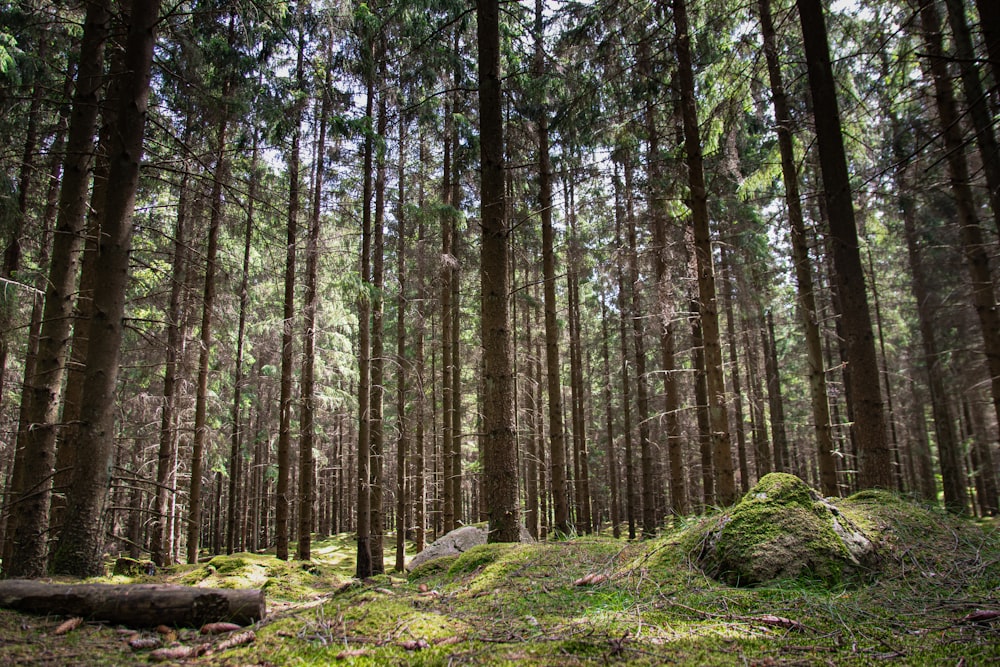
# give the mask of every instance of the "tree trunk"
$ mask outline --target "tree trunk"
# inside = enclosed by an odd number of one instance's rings
[[[197,564],[200,544],[202,476],[203,453],[207,434],[207,414],[209,366],[212,344],[212,317],[215,304],[218,240],[223,214],[223,186],[227,176],[226,152],[229,114],[223,102],[216,138],[217,142],[212,190],[210,198],[210,214],[202,304],[202,315],[200,336],[198,373],[191,469],[187,539],[187,563]],[[223,87],[222,100],[228,97],[230,86],[227,81]]]
[[[371,302],[369,296],[369,289],[371,282],[371,245],[373,181],[372,177],[374,138],[367,132],[364,142],[362,222],[360,268],[361,292],[357,297],[358,321],[358,349],[359,369],[358,402],[359,417],[357,455],[357,519],[356,526],[358,545],[356,564],[356,576],[362,580],[373,575],[373,555],[370,544],[371,522],[370,456],[371,436]],[[374,74],[367,74],[366,96],[366,117],[370,123],[374,117]],[[374,58],[374,38],[368,46],[368,57]]]
[[[988,198],[993,215],[995,224],[1000,232],[1000,152],[994,132],[988,101],[983,86],[968,24],[966,22],[966,10],[964,0],[945,0],[949,23],[951,28],[955,53],[960,70],[967,111],[973,126],[988,191]],[[990,36],[984,33],[987,40]]]
[[[887,441],[874,340],[861,260],[847,162],[843,143],[839,112],[821,0],[797,0],[803,35],[824,189],[829,221],[834,264],[851,374],[853,413],[858,441],[860,485],[864,488],[892,488],[892,457]]]
[[[249,276],[255,201],[258,182],[258,135],[254,132],[246,208],[247,215],[244,233],[244,248],[240,286],[240,301],[237,331],[237,345],[233,384],[233,402],[231,411],[232,429],[230,438],[229,485],[226,538],[226,553],[230,554],[245,542],[245,535],[239,528],[237,520],[238,508],[242,506],[238,501],[240,479],[244,477],[243,470],[243,458],[241,452],[243,437],[241,418],[241,411],[244,377],[243,369],[244,357],[244,341],[249,300]]]
[[[695,374],[694,389],[702,484],[702,512],[716,505],[715,479],[712,453],[711,424],[709,414],[707,375],[705,366],[704,341],[698,302],[693,299],[690,305],[690,320],[692,335],[693,358],[692,363]]]
[[[303,101],[295,101],[292,111],[292,133],[288,159],[289,195],[286,223],[286,252],[284,281],[279,412],[279,433],[277,451],[277,480],[275,514],[275,538],[277,558],[284,560],[289,558],[289,533],[291,458],[291,422],[294,399],[293,388],[296,252],[300,203],[300,151],[302,108]],[[296,69],[296,88],[301,92],[304,88],[304,55],[306,35],[301,27],[298,42]]]
[[[327,69],[319,107],[319,126],[315,154],[314,187],[306,252],[306,278],[303,298],[304,306],[303,357],[301,376],[300,432],[299,453],[299,501],[297,559],[308,561],[311,557],[311,535],[314,518],[313,505],[315,501],[315,467],[313,453],[315,442],[315,392],[316,320],[319,300],[317,286],[322,203],[325,171],[326,135],[329,110],[329,96],[326,92],[331,87],[331,72]]]
[[[758,0],[764,46],[774,110],[792,247],[792,258],[795,272],[799,310],[806,340],[806,348],[809,371],[809,386],[822,494],[826,496],[838,496],[837,478],[824,364],[812,272],[800,197],[792,134],[793,127],[778,56],[775,33],[769,0]]]
[[[1000,314],[996,304],[987,243],[977,217],[958,114],[941,42],[940,21],[935,4],[923,3],[920,8],[921,25],[927,44],[928,55],[926,66],[934,81],[935,99],[941,126],[950,183],[957,211],[963,249],[970,277],[973,305],[979,320],[987,368],[991,379],[991,393],[995,412],[1000,422]]]
[[[98,98],[103,78],[103,56],[110,23],[109,5],[105,0],[88,2],[80,51],[80,62],[68,134],[62,186],[37,352],[31,375],[25,375],[22,396],[23,408],[16,441],[12,492],[4,558],[5,576],[40,576],[45,572],[49,522],[49,510],[60,398],[70,334],[83,236],[89,180],[98,112]]]
[[[618,291],[619,329],[623,432],[625,443],[626,518],[628,525],[629,539],[636,539],[636,507],[637,503],[632,446],[631,390],[629,369],[629,351],[627,325],[631,303],[630,293],[631,287],[625,276],[621,254],[627,252],[623,243],[622,234],[626,216],[624,202],[626,196],[623,192],[622,182],[618,172],[619,160],[615,159],[614,189],[615,193],[615,247],[619,255],[619,260],[615,262]],[[625,172],[632,168],[629,164],[625,164]]]
[[[726,314],[728,337],[728,353],[730,365],[732,369],[731,376],[732,390],[734,398],[733,405],[737,436],[737,456],[740,474],[740,494],[746,494],[750,487],[750,476],[747,455],[746,436],[743,413],[742,391],[737,349],[737,339],[738,335],[735,325],[734,300],[735,284],[732,278],[732,272],[731,257],[727,251],[725,246],[721,245],[721,257],[724,289],[723,294],[724,306]]]
[[[398,129],[398,148],[399,158],[397,170],[397,227],[396,231],[397,277],[398,284],[396,324],[396,362],[397,366],[396,403],[397,432],[396,449],[396,545],[395,572],[403,572],[405,568],[405,547],[409,485],[407,481],[406,469],[409,452],[409,421],[407,417],[407,384],[410,370],[406,357],[407,330],[406,323],[408,306],[407,295],[408,280],[406,259],[407,251],[406,243],[408,231],[406,224],[406,147],[408,118],[401,114]]]
[[[610,493],[610,518],[613,538],[620,539],[620,508],[619,473],[614,432],[614,415],[612,409],[612,379],[610,367],[609,338],[609,333],[607,321],[607,308],[603,298],[601,302],[602,330],[602,352],[604,376],[604,390],[603,394],[606,422],[606,452],[608,469],[607,474]]]
[[[427,415],[425,377],[425,350],[424,339],[426,330],[425,305],[429,297],[426,276],[426,230],[423,216],[417,216],[417,272],[416,335],[414,343],[414,382],[416,389],[416,400],[413,408],[415,417],[412,498],[414,506],[414,549],[417,554],[424,550],[425,543],[426,511],[425,484],[425,423]],[[428,159],[425,141],[421,135],[420,146],[420,159],[421,169]],[[425,201],[423,184],[425,180],[421,171],[418,201],[422,211]]]
[[[635,218],[632,194],[633,188],[631,167],[626,165],[626,207],[625,220],[627,225],[628,245],[627,266],[631,300],[629,314],[632,324],[632,338],[636,380],[636,416],[640,448],[642,517],[642,534],[645,539],[656,535],[656,510],[654,480],[653,446],[650,439],[649,418],[648,383],[646,372],[646,353],[644,337],[645,327],[641,313],[643,312],[639,287],[640,275],[638,265],[638,251]]]
[[[184,169],[179,188],[173,248],[170,297],[167,314],[167,340],[165,354],[160,426],[156,476],[156,491],[153,522],[151,528],[150,548],[151,558],[158,566],[166,566],[171,562],[169,532],[169,518],[172,489],[170,482],[176,454],[175,408],[176,398],[176,387],[179,363],[184,357],[184,346],[186,338],[186,318],[184,317],[182,295],[187,278],[187,224],[189,171]],[[191,137],[188,129],[185,134],[185,139]]]
[[[546,375],[552,504],[554,515],[554,529],[559,536],[570,536],[569,511],[566,477],[566,449],[564,434],[561,380],[561,366],[559,344],[560,334],[557,321],[555,235],[552,223],[552,169],[549,146],[548,119],[547,105],[543,101],[538,112],[539,208],[542,230],[542,253]],[[544,50],[541,32],[542,10],[540,1],[536,0],[534,75],[540,79],[544,77]]]
[[[677,34],[678,83],[682,100],[681,108],[683,121],[685,158],[687,162],[695,252],[698,270],[699,310],[702,321],[712,444],[712,456],[716,486],[716,501],[723,506],[731,505],[737,500],[726,404],[712,249],[702,155],[699,133],[686,6],[686,0],[674,0],[674,21]]]
[[[772,440],[772,449],[774,460],[774,468],[776,472],[794,473],[788,446],[780,370],[777,353],[773,317],[773,313],[768,310],[762,322],[761,330],[764,341],[766,382],[770,412]]]
[[[484,473],[483,494],[489,518],[489,542],[517,542],[520,538],[520,520],[518,502],[517,457],[513,418],[513,383],[510,341],[508,236],[510,231],[506,215],[504,136],[501,99],[502,83],[500,61],[499,0],[477,0],[477,33],[479,73],[480,151],[482,175],[481,182],[481,317],[484,373],[483,410]]]
[[[110,163],[109,181],[117,186],[108,190],[99,249],[97,281],[103,288],[94,292],[94,310],[89,329],[90,347],[88,353],[84,398],[81,408],[81,426],[77,443],[79,457],[67,499],[66,522],[58,538],[51,569],[56,573],[88,576],[102,571],[103,518],[114,451],[114,413],[126,289],[132,233],[132,219],[143,148],[152,58],[160,2],[136,0],[132,7],[125,54],[125,71],[131,74],[121,87],[123,93]]]
[[[452,151],[456,146],[454,140],[453,100],[445,105],[444,136],[444,149],[441,194],[442,204],[440,220],[442,238],[440,272],[441,348],[441,446],[442,454],[441,459],[443,482],[439,500],[442,504],[443,531],[448,532],[454,528],[454,509],[451,480],[453,459],[451,455],[452,432],[453,422],[452,418],[454,393],[452,385],[452,347],[450,343],[453,313],[452,304],[451,276],[453,268],[452,229],[451,218],[457,214],[451,199]]]
[[[206,588],[152,584],[128,584],[124,585],[92,584],[65,585],[23,580],[0,581],[0,607],[36,614],[78,616],[94,621],[102,621],[134,627],[151,627],[159,625],[189,627],[197,627],[206,623],[224,621],[246,625],[261,620],[267,614],[264,590]]]
[[[384,527],[383,504],[384,434],[383,420],[384,413],[384,267],[385,186],[386,166],[385,150],[381,145],[386,135],[387,117],[385,94],[379,93],[376,130],[380,145],[377,149],[373,230],[372,277],[373,288],[372,292],[371,379],[370,387],[372,394],[370,405],[371,422],[370,439],[370,519],[372,566],[372,575],[384,574],[384,548],[383,541]],[[380,78],[385,80],[384,59],[379,54]]]

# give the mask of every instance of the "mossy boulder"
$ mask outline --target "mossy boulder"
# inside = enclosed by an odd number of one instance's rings
[[[811,489],[797,476],[781,473],[771,473],[762,478],[738,504],[702,526],[692,556],[706,574],[724,583],[740,586],[751,586],[782,579],[810,579],[837,586],[854,577],[871,571],[877,560],[875,544],[843,511]]]
[[[475,525],[463,526],[451,531],[440,538],[412,558],[406,567],[408,571],[412,572],[426,563],[438,558],[460,555],[474,547],[487,544],[488,527],[485,523]],[[522,543],[529,543],[534,541],[524,526],[521,526],[520,535]]]

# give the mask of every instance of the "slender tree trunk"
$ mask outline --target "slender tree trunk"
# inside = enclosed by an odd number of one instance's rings
[[[94,311],[89,330],[90,344],[78,444],[79,457],[67,499],[66,523],[59,535],[52,564],[55,573],[87,576],[104,571],[101,555],[104,513],[114,451],[114,411],[131,240],[133,214],[143,148],[152,58],[160,4],[158,0],[136,0],[132,5],[125,54],[125,71],[131,73],[121,89],[123,93],[110,163],[109,181],[117,186],[108,190],[98,260],[97,283],[103,287],[95,292]]]
[[[284,281],[279,412],[279,431],[277,451],[277,480],[275,514],[276,557],[285,561],[289,558],[289,531],[291,459],[291,420],[294,401],[293,388],[296,253],[300,202],[300,154],[302,102],[297,100],[292,111],[292,135],[288,158],[289,196],[286,224],[286,252]],[[304,66],[305,34],[300,31],[296,67],[296,88],[301,91],[304,87]]]
[[[993,88],[1000,86],[1000,5],[992,0],[974,0],[980,17],[980,27],[985,45],[993,77]]]
[[[622,407],[623,433],[625,441],[626,497],[626,518],[628,525],[629,539],[636,539],[636,515],[637,497],[635,483],[632,433],[631,402],[632,401],[629,369],[629,351],[627,325],[631,303],[631,286],[625,275],[624,262],[620,259],[615,263],[618,288],[619,329],[621,375],[622,381]],[[620,255],[627,252],[622,239],[622,232],[626,216],[624,202],[625,196],[618,170],[619,163],[616,158],[614,165],[615,213],[615,247]],[[632,167],[625,165],[626,172]]]
[[[763,319],[761,331],[765,344],[765,368],[771,424],[772,442],[772,448],[774,459],[774,467],[776,472],[794,472],[789,452],[785,422],[784,404],[774,328],[773,313],[769,310]]]
[[[425,544],[426,510],[425,485],[425,423],[427,415],[425,377],[424,341],[426,326],[425,303],[429,297],[426,276],[426,230],[423,216],[417,216],[417,281],[416,326],[414,346],[414,381],[417,393],[413,410],[415,415],[413,472],[414,536],[414,548],[416,553],[423,551]],[[418,198],[418,202],[422,211],[425,202],[423,185],[425,180],[422,170],[427,161],[427,152],[425,142],[421,134],[420,145],[420,162],[421,174]]]
[[[764,414],[764,392],[762,384],[758,354],[763,346],[752,343],[753,331],[748,319],[744,319],[743,327],[746,332],[744,342],[744,357],[747,361],[748,375],[748,382],[750,386],[751,402],[751,415],[754,449],[755,472],[758,480],[765,475],[772,472],[772,462],[771,449],[769,445]]]
[[[454,267],[450,274],[451,292],[451,306],[452,310],[450,343],[452,350],[451,384],[453,397],[452,404],[452,435],[450,450],[452,474],[450,480],[454,520],[457,528],[461,523],[463,515],[462,505],[462,404],[460,337],[461,318],[460,275],[462,245],[458,227],[459,217],[456,213],[451,219],[452,254],[454,258]],[[461,177],[459,171],[458,152],[459,142],[456,128],[455,153],[453,163],[454,173],[452,179],[452,201],[457,210],[461,200]],[[456,41],[456,53],[460,49]]]
[[[838,493],[836,469],[824,364],[812,272],[801,203],[793,143],[793,125],[780,66],[770,5],[770,0],[757,0],[774,110],[792,247],[792,255],[797,287],[798,304],[806,340],[806,349],[809,368],[809,386],[822,494],[835,497]]]
[[[626,210],[625,217],[627,226],[628,246],[627,266],[631,300],[629,315],[632,323],[632,337],[636,379],[636,415],[640,448],[642,516],[642,534],[645,539],[656,535],[656,510],[654,480],[653,446],[650,438],[649,419],[648,380],[646,373],[645,325],[641,315],[643,311],[639,286],[640,275],[638,264],[638,252],[634,208],[632,202],[632,168],[626,165]]]
[[[16,442],[11,503],[3,562],[6,577],[39,577],[45,572],[52,476],[54,464],[58,413],[72,318],[83,237],[89,180],[98,112],[98,97],[103,78],[103,57],[110,19],[108,2],[102,0],[88,2],[80,51],[80,62],[69,127],[63,179],[37,352],[31,375],[25,375],[22,396],[24,404]]]
[[[534,539],[539,539],[539,493],[545,489],[540,490],[538,477],[539,469],[538,444],[539,440],[536,435],[540,427],[539,414],[540,406],[535,400],[535,389],[532,382],[535,373],[534,368],[538,360],[531,357],[535,341],[531,319],[533,309],[525,306],[522,310],[524,333],[525,331],[524,353],[528,361],[523,372],[528,380],[523,383],[526,408],[527,436],[525,459],[525,527]],[[537,276],[537,264],[534,272]]]
[[[698,270],[699,310],[702,321],[712,444],[712,455],[716,487],[716,500],[725,507],[737,501],[726,404],[712,249],[702,155],[699,133],[686,6],[686,0],[674,0],[674,22],[677,33],[676,48],[678,63],[678,81],[682,102],[681,107],[683,123],[685,155],[688,171],[695,251]]]
[[[239,483],[243,476],[243,458],[241,452],[243,433],[241,418],[244,380],[243,366],[244,360],[244,341],[249,300],[249,277],[254,215],[254,206],[257,194],[258,136],[254,133],[246,207],[247,213],[244,235],[244,247],[240,287],[240,306],[237,333],[237,347],[235,360],[233,402],[231,411],[232,427],[230,439],[229,484],[226,538],[226,553],[231,554],[237,546],[245,540],[245,533],[239,529],[237,518],[238,509],[241,505],[238,500],[239,492]]]
[[[1000,152],[994,132],[988,101],[983,86],[968,24],[966,22],[965,0],[945,0],[955,53],[960,71],[967,111],[972,123],[988,190],[988,197],[995,224],[1000,232]],[[985,38],[989,39],[989,35],[984,33]]]
[[[407,416],[407,384],[410,370],[406,357],[407,331],[406,323],[408,307],[407,294],[408,279],[406,258],[407,252],[406,240],[408,232],[405,207],[406,195],[406,151],[408,118],[401,114],[398,127],[397,206],[397,228],[396,232],[397,276],[398,284],[396,326],[396,363],[397,367],[396,402],[397,433],[396,448],[396,548],[395,571],[403,572],[405,568],[405,545],[409,486],[406,473],[409,451],[409,420]]]
[[[704,340],[698,301],[693,299],[690,305],[690,320],[692,331],[693,365],[695,373],[694,392],[702,481],[702,509],[706,510],[716,504],[715,478],[712,452],[711,425],[709,411],[707,376],[705,365]]]
[[[329,110],[329,97],[327,93],[331,86],[333,76],[327,67],[319,108],[319,124],[315,155],[316,161],[312,206],[306,251],[306,275],[303,299],[304,315],[303,358],[301,378],[300,432],[299,453],[299,496],[297,559],[308,561],[311,557],[311,535],[314,519],[313,505],[315,501],[315,467],[313,451],[315,444],[315,393],[316,322],[319,300],[317,286],[322,205],[325,170],[326,136]]]
[[[995,297],[987,242],[980,226],[970,185],[970,177],[965,155],[958,113],[943,51],[940,21],[936,7],[931,3],[923,3],[919,10],[928,53],[926,65],[934,81],[935,100],[941,125],[950,183],[958,215],[963,251],[969,271],[974,308],[979,320],[987,368],[991,379],[992,400],[997,417],[1000,422],[1000,318]]]
[[[874,340],[861,260],[848,170],[821,0],[797,0],[803,35],[822,175],[829,220],[833,257],[851,374],[853,413],[858,441],[860,482],[862,487],[892,488],[892,457],[887,441]]]
[[[733,404],[737,436],[737,456],[740,474],[740,488],[741,494],[746,494],[749,489],[750,476],[747,455],[746,436],[743,413],[742,390],[737,350],[737,342],[738,334],[735,327],[734,298],[735,284],[732,278],[732,270],[731,259],[724,244],[720,247],[723,276],[723,283],[724,287],[723,296],[726,314],[728,337],[728,352],[730,365],[732,369],[731,376],[732,390],[734,398]]]
[[[370,549],[372,556],[372,574],[384,574],[384,554],[383,537],[384,531],[383,496],[384,442],[383,418],[384,414],[384,284],[384,246],[386,161],[384,147],[379,146],[376,155],[376,173],[373,229],[372,280],[373,284],[372,299],[371,401],[370,480],[371,495],[370,506],[370,528],[371,532]],[[387,119],[385,95],[379,94],[376,129],[381,144],[386,135]],[[384,58],[379,57],[381,77],[384,81]]]
[[[609,338],[609,333],[607,321],[607,308],[603,298],[601,302],[602,330],[602,352],[604,376],[604,387],[603,396],[606,420],[606,453],[608,465],[608,483],[610,491],[610,518],[613,536],[617,539],[621,536],[620,524],[621,522],[620,511],[619,473],[614,433],[614,415],[612,409],[612,379],[610,367]]]
[[[218,240],[223,214],[223,186],[227,176],[226,154],[229,113],[223,104],[216,137],[217,142],[210,209],[210,214],[203,293],[195,419],[192,454],[187,535],[187,563],[192,564],[198,563],[202,508],[201,503],[203,454],[207,432],[208,379],[210,358],[212,346],[212,315],[215,304],[216,284],[216,266],[218,251]],[[228,97],[229,85],[227,81],[223,89],[223,101]]]
[[[451,495],[453,488],[451,484],[453,459],[451,455],[454,392],[452,385],[452,353],[451,338],[453,313],[452,304],[451,276],[453,269],[452,226],[451,219],[457,212],[453,209],[451,180],[454,142],[453,100],[445,105],[443,169],[442,174],[442,211],[440,219],[442,241],[440,273],[441,347],[441,431],[442,453],[441,459],[443,482],[439,499],[442,504],[443,531],[448,532],[454,528],[454,506]]]
[[[554,529],[558,535],[567,537],[570,533],[568,497],[566,479],[566,450],[564,434],[559,341],[560,335],[557,321],[556,284],[555,234],[552,222],[552,166],[550,161],[547,110],[543,103],[538,120],[539,192],[539,207],[542,229],[542,253],[546,374],[548,406],[548,418],[552,504],[554,515]],[[542,67],[543,49],[539,35],[536,39],[536,76],[543,77],[544,71]],[[536,30],[540,29],[541,13],[540,3],[536,2]]]
[[[358,318],[358,345],[359,371],[358,402],[359,418],[357,456],[357,520],[356,525],[358,544],[356,563],[356,576],[362,580],[373,575],[373,553],[371,549],[371,466],[370,456],[371,434],[371,315],[372,307],[368,292],[371,281],[371,245],[373,180],[372,175],[374,144],[374,137],[369,133],[365,136],[364,151],[361,249],[360,266],[361,291],[357,298]],[[374,116],[374,73],[368,73],[366,89],[366,117],[370,123]],[[375,45],[373,41],[369,46],[373,58]]]
[[[477,0],[477,41],[478,45],[480,130],[482,243],[481,248],[481,315],[484,373],[483,411],[484,463],[483,495],[489,518],[489,542],[517,542],[520,538],[516,452],[513,418],[513,384],[510,340],[508,235],[510,230],[506,216],[504,137],[501,97],[502,88],[499,29],[499,0]]]
[[[178,188],[177,216],[175,221],[170,297],[167,316],[167,341],[165,355],[161,411],[161,420],[157,458],[156,487],[154,517],[151,529],[150,551],[152,560],[161,567],[170,564],[169,516],[172,494],[170,482],[176,455],[176,419],[175,414],[177,377],[180,363],[184,356],[184,345],[186,338],[186,319],[183,312],[183,292],[187,277],[187,240],[188,184],[189,174],[186,168]]]

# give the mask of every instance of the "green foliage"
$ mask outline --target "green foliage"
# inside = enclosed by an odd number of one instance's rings
[[[7,75],[15,63],[15,57],[19,52],[16,39],[10,34],[0,29],[0,74]]]

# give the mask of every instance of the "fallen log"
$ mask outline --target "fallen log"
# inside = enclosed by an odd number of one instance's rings
[[[266,613],[266,604],[263,590],[247,589],[221,589],[152,584],[79,584],[75,585],[53,584],[27,580],[0,581],[0,606],[23,612],[84,617],[90,620],[102,620],[134,627],[165,625],[170,626],[199,627],[206,623],[224,621],[247,625],[263,618]]]

